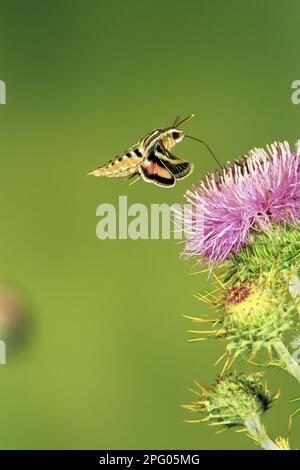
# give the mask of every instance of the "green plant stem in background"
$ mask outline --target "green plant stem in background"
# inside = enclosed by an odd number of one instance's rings
[[[286,369],[291,375],[295,377],[298,382],[300,383],[300,368],[298,364],[295,360],[291,355],[288,350],[284,344],[281,340],[276,340],[272,345],[279,359],[286,365]]]
[[[261,423],[258,417],[250,417],[246,420],[245,424],[247,429],[249,433],[260,446],[265,450],[280,450],[280,449],[268,436],[265,429]]]

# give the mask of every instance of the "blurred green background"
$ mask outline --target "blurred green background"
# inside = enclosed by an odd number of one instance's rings
[[[96,238],[96,208],[102,202],[117,204],[119,195],[128,195],[128,203],[182,202],[184,191],[214,167],[214,161],[197,143],[184,141],[175,152],[196,164],[194,174],[170,191],[140,182],[132,186],[121,180],[87,178],[86,173],[135,142],[152,128],[169,125],[177,114],[196,113],[195,119],[186,126],[191,134],[208,141],[222,162],[238,157],[253,147],[285,138],[293,143],[299,136],[300,107],[291,104],[291,82],[299,78],[299,24],[300,5],[298,0],[201,0],[173,1],[35,0],[0,0],[0,79],[7,83],[7,104],[0,107],[1,200],[0,278],[17,282],[27,293],[33,304],[33,330],[28,347],[14,354],[8,349],[6,366],[0,366],[1,448],[244,449],[255,447],[245,436],[228,432],[217,435],[207,426],[185,424],[183,420],[192,416],[179,407],[193,398],[188,390],[194,379],[210,384],[219,370],[212,365],[225,347],[215,342],[187,343],[189,323],[182,314],[197,315],[207,310],[192,297],[206,282],[206,275],[189,276],[193,265],[179,260],[180,246],[173,240],[101,241]],[[286,400],[300,394],[293,382],[282,373],[270,372],[269,377],[272,388],[282,385],[283,393],[279,403],[265,416],[271,436],[287,434],[287,416],[293,409]],[[295,420],[294,437],[299,429],[299,421]]]

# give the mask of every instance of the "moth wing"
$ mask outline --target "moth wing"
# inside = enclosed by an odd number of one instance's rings
[[[185,178],[191,174],[195,166],[191,163],[181,159],[175,156],[164,147],[160,144],[157,149],[157,154],[164,165],[173,175],[177,179],[175,180],[180,180]]]
[[[161,160],[159,155],[157,151],[157,145],[150,150],[149,154],[139,166],[139,172],[143,179],[147,182],[155,184],[159,186],[166,187],[173,187],[176,182],[176,178],[172,173]]]

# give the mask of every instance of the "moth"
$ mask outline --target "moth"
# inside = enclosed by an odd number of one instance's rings
[[[185,134],[179,127],[194,117],[193,114],[183,119],[178,116],[170,127],[155,129],[148,133],[136,144],[115,157],[106,164],[99,167],[95,170],[91,171],[88,175],[112,177],[120,178],[137,176],[142,178],[145,182],[168,188],[174,187],[177,181],[185,178],[192,173],[194,166],[193,164],[175,156],[171,152],[174,146],[182,141],[186,137],[197,140],[205,145],[211,151],[205,142]]]

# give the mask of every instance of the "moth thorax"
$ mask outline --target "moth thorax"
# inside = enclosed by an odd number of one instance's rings
[[[165,132],[162,138],[162,142],[164,146],[167,150],[171,150],[175,145],[183,140],[184,136],[184,132],[181,131],[176,129],[169,129],[169,130]]]

